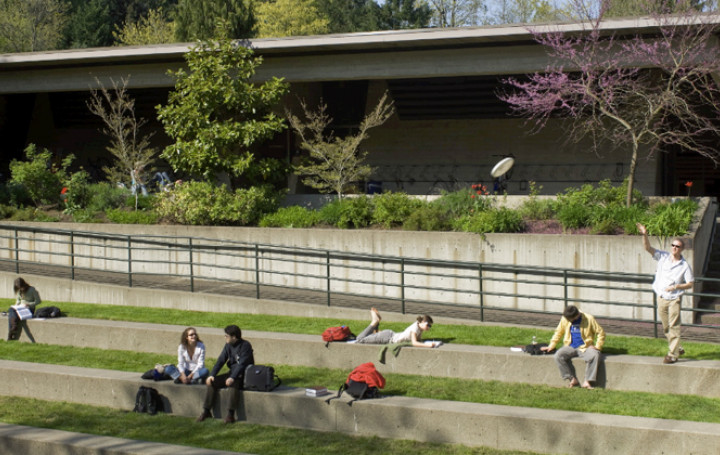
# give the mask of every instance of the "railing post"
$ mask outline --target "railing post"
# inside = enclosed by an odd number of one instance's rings
[[[658,313],[657,296],[655,292],[652,293],[653,297],[653,323],[654,337],[658,339]]]
[[[480,319],[482,323],[484,320],[484,303],[483,280],[483,272],[482,263],[478,263],[478,285],[479,293],[480,315]]]
[[[257,243],[254,245],[255,257],[255,275],[256,295],[256,299],[260,299],[260,268],[259,247]]]
[[[191,237],[188,238],[188,242],[189,252],[188,250],[189,258],[189,264],[190,284],[190,291],[194,293],[194,278],[193,255],[193,242]]]
[[[327,306],[330,307],[331,305],[331,276],[330,255],[330,251],[326,249],[326,270],[327,292]]]
[[[131,287],[133,286],[132,273],[132,239],[129,235],[127,238],[127,253],[128,267],[127,265],[128,273],[128,286]]]
[[[71,231],[70,236],[70,246],[71,268],[71,280],[75,280],[75,271],[74,250],[74,231]]]
[[[405,263],[404,258],[401,258],[401,264],[400,262],[401,268],[400,272],[401,282],[401,313],[403,314],[407,313],[405,308],[406,304],[405,297],[405,266],[404,268]]]
[[[19,263],[19,241],[18,230],[16,229],[14,230],[15,246],[15,262],[16,274],[20,274]]]
[[[568,304],[568,277],[567,270],[563,270],[563,278],[564,296],[563,301],[564,299],[564,308],[566,308]]]

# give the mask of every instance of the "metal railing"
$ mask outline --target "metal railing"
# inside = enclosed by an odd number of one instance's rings
[[[651,289],[652,275],[459,261],[447,261],[349,253],[336,251],[202,238],[112,234],[31,227],[0,225],[0,265],[17,273],[28,267],[43,271],[37,273],[67,276],[73,280],[95,275],[115,283],[130,286],[171,286],[192,292],[232,285],[260,300],[272,288],[293,292],[310,292],[323,297],[323,304],[330,306],[340,298],[384,299],[405,314],[408,304],[473,310],[479,320],[485,320],[486,311],[533,314],[557,314],[567,303],[579,304],[588,311],[606,320],[652,324],[654,336],[658,336],[659,323],[656,298]],[[693,312],[693,322],[718,311],[683,307],[684,312]],[[718,293],[688,293],[685,302],[703,297],[720,298]],[[682,325],[718,331],[720,326],[692,322]],[[719,281],[700,277],[695,282]]]

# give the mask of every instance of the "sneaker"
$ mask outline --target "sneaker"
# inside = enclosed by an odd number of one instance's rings
[[[212,416],[210,412],[211,411],[204,410],[201,414],[196,420],[196,422],[202,422],[208,418],[209,418]]]
[[[663,364],[673,364],[677,362],[677,359],[676,359],[669,355],[666,355],[663,361]]]
[[[678,351],[679,353],[679,355],[684,355],[685,353],[685,351],[683,347],[680,347]]]
[[[225,417],[224,422],[226,424],[231,424],[235,422],[236,422],[235,415],[234,417],[234,412],[232,413],[230,413]]]

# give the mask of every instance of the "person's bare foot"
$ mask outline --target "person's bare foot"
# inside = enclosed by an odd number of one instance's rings
[[[582,384],[582,388],[589,389],[594,389],[594,387],[587,381],[586,381]]]
[[[381,321],[381,317],[377,309],[373,307],[371,310],[372,323],[375,324],[380,322]]]
[[[568,386],[569,388],[573,388],[578,386],[579,384],[579,382],[576,377],[575,379],[574,376],[569,383]]]

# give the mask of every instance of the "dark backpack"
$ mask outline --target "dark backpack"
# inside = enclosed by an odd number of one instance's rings
[[[244,389],[252,391],[271,391],[278,387],[281,383],[281,379],[276,375],[273,367],[261,365],[250,365],[245,369],[244,380]]]
[[[37,318],[56,318],[61,316],[61,311],[58,307],[54,306],[49,306],[45,307],[42,307],[36,310],[34,317]]]
[[[143,413],[147,413],[154,416],[157,412],[162,412],[164,407],[160,396],[156,389],[144,386],[140,386],[136,395],[134,412]]]
[[[344,391],[354,398],[347,403],[350,407],[353,402],[362,399],[380,398],[379,389],[385,386],[385,379],[375,368],[373,363],[369,362],[360,365],[353,370],[349,375],[347,381],[340,387],[336,396],[325,400],[328,404],[333,399],[339,398]]]
[[[355,335],[351,332],[349,326],[342,326],[334,327],[330,327],[325,330],[322,334],[322,338],[326,343],[326,348],[330,342],[337,341],[344,341],[355,338]]]
[[[540,343],[536,344],[530,344],[524,347],[523,350],[531,355],[543,355],[548,354],[548,352],[544,351],[543,351],[539,348],[548,346],[548,344],[546,343]]]

